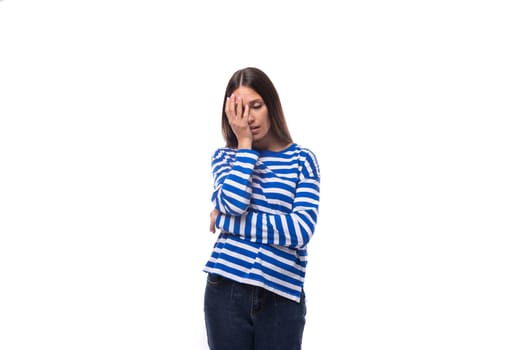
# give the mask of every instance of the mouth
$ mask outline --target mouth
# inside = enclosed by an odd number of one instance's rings
[[[257,130],[260,128],[258,127],[251,127],[250,130],[252,133],[257,133]]]

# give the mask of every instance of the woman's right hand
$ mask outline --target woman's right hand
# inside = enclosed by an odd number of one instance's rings
[[[247,103],[243,109],[243,102],[241,97],[234,94],[227,98],[225,105],[225,112],[231,127],[238,141],[238,149],[245,148],[251,149],[252,146],[253,136],[248,123],[250,107]]]
[[[213,209],[210,214],[210,227],[209,225],[210,232],[215,233],[216,231],[216,219],[219,213],[220,212],[216,209]]]

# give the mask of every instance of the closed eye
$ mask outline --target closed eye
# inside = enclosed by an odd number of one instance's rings
[[[254,109],[258,109],[262,107],[265,104],[261,101],[257,101],[250,103],[250,108]]]

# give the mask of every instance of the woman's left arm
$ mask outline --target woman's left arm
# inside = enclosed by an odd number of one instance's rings
[[[303,177],[298,184],[296,190],[292,211],[287,214],[270,214],[251,210],[240,216],[236,216],[218,213],[215,221],[216,227],[224,231],[244,238],[254,242],[265,244],[274,244],[296,249],[305,247],[308,243],[313,235],[317,224],[319,205],[319,195],[320,177]]]

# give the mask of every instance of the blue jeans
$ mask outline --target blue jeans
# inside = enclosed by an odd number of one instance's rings
[[[306,309],[305,299],[303,291],[300,303],[282,297],[262,288],[235,282],[215,274],[208,274],[204,300],[205,319],[208,343],[211,350],[300,350],[305,323]]]

